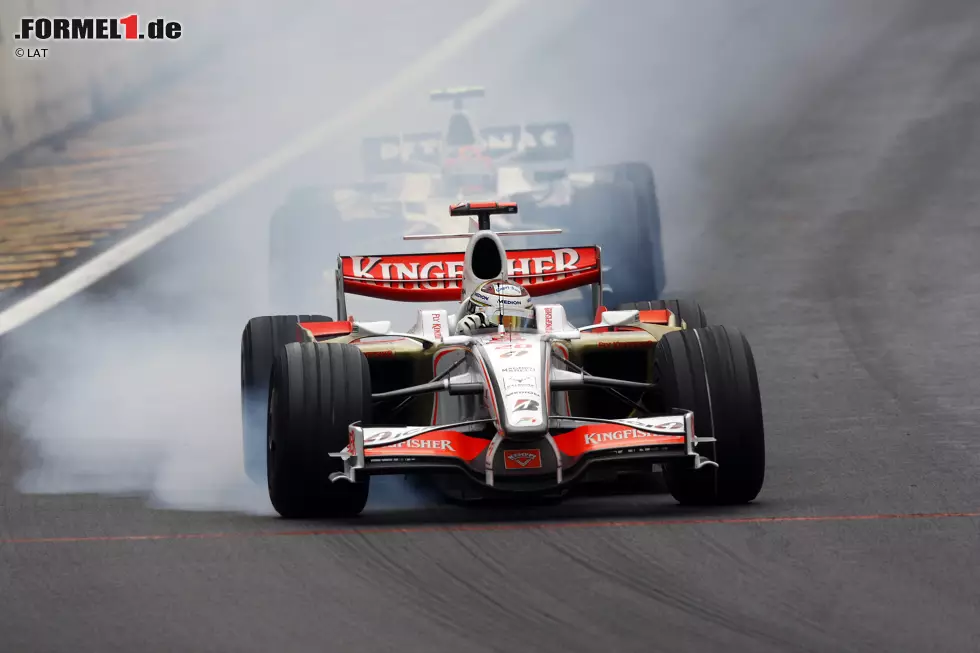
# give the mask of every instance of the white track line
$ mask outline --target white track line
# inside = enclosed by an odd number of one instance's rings
[[[521,6],[527,0],[495,0],[484,12],[451,31],[449,36],[390,81],[356,102],[338,115],[321,123],[263,159],[182,207],[156,220],[145,229],[122,241],[0,313],[0,336],[11,331],[83,290],[247,189],[265,179],[286,165],[315,149],[327,139],[353,126],[370,112],[384,107],[398,95],[421,83],[424,78],[488,30],[494,27]]]

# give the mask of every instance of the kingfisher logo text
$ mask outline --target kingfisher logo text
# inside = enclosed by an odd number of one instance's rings
[[[16,40],[138,40],[142,39],[159,40],[176,40],[181,37],[183,29],[178,21],[169,21],[160,17],[143,22],[136,13],[123,17],[76,18],[62,17],[26,17],[21,19],[20,32],[13,35]]]

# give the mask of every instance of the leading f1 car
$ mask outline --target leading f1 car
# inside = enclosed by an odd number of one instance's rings
[[[245,461],[252,477],[266,482],[274,508],[284,517],[339,517],[359,514],[366,505],[372,476],[384,474],[421,475],[483,495],[560,495],[573,484],[661,466],[669,493],[682,504],[750,503],[762,489],[765,467],[764,429],[758,381],[750,345],[737,329],[707,325],[698,305],[684,301],[653,301],[630,311],[603,308],[601,249],[593,246],[507,251],[501,241],[513,233],[492,231],[491,215],[517,213],[516,203],[460,203],[449,208],[452,216],[476,216],[477,232],[457,234],[469,240],[464,252],[385,256],[341,256],[337,272],[337,316],[278,316],[251,319],[242,336],[242,379]],[[347,294],[410,302],[457,302],[455,309],[422,308],[412,327],[400,332],[388,321],[359,321],[347,313]],[[595,312],[594,323],[577,327],[569,322],[562,304],[548,303],[546,297],[570,288],[591,286]],[[409,279],[398,270],[419,270]]]

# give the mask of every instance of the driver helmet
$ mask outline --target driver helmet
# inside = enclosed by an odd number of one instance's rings
[[[487,323],[497,326],[502,325],[506,330],[526,329],[533,328],[534,320],[534,310],[529,292],[521,285],[507,280],[493,280],[481,283],[468,298],[464,314],[483,313]]]

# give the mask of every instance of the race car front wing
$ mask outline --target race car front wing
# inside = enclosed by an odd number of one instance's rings
[[[491,488],[522,490],[550,489],[572,483],[588,468],[597,464],[632,467],[637,464],[672,463],[689,464],[695,468],[719,465],[696,451],[697,445],[715,442],[715,438],[700,438],[694,433],[692,412],[678,409],[673,414],[633,419],[609,420],[560,416],[549,418],[549,431],[544,437],[531,441],[512,439],[501,434],[493,420],[485,419],[443,425],[390,427],[366,427],[357,422],[349,426],[349,445],[344,450],[330,455],[343,460],[343,470],[330,474],[330,481],[359,482],[362,475],[422,473],[454,469],[462,471],[479,483]]]

